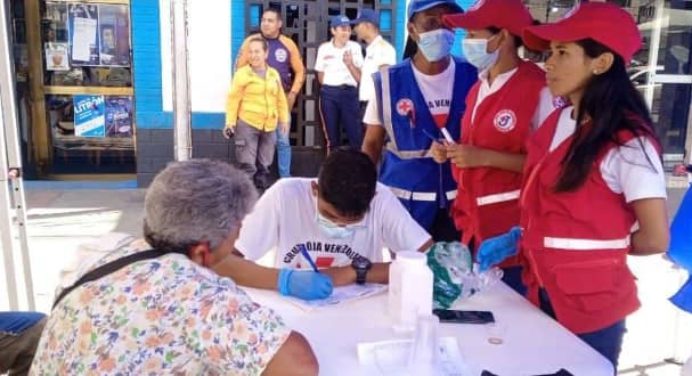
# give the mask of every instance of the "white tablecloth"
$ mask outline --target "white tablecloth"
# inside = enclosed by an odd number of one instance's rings
[[[458,324],[440,324],[440,336],[456,336],[463,357],[473,375],[479,375],[483,369],[500,376],[515,376],[553,373],[563,368],[577,376],[602,376],[614,374],[609,361],[501,282],[493,287],[454,306],[454,309],[492,311],[502,332],[503,344],[489,344],[488,337],[498,333],[489,331],[485,325]],[[300,332],[308,339],[319,361],[321,375],[369,375],[373,372],[359,364],[356,349],[358,343],[402,338],[401,334],[394,333],[387,312],[387,295],[385,294],[332,306],[306,311],[285,300],[275,292],[251,289],[246,289],[252,298],[259,303],[273,308],[282,316],[290,327]]]

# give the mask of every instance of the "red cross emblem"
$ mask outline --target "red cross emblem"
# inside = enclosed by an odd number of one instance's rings
[[[414,108],[413,103],[410,99],[406,98],[403,98],[398,101],[396,105],[396,109],[398,114],[402,116],[407,116],[409,113],[413,113]]]

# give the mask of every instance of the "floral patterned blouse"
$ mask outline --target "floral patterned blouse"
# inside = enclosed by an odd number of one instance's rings
[[[148,375],[156,374],[227,375],[256,375],[261,373],[289,335],[290,331],[272,310],[256,304],[228,278],[221,277],[210,270],[197,265],[182,255],[170,254],[156,259],[139,261],[101,279],[84,284],[67,295],[53,311],[43,333],[30,371],[32,375]],[[104,257],[91,269],[118,258],[150,248],[142,241],[134,241]]]

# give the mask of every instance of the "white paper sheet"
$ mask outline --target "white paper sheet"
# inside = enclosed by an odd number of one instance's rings
[[[79,17],[75,17],[73,27],[74,27],[72,43],[72,59],[79,61],[90,61],[91,53],[91,47],[96,45],[97,29],[97,21],[94,19]]]
[[[345,286],[335,287],[331,296],[325,299],[315,300],[308,301],[293,297],[286,297],[290,302],[295,304],[305,310],[312,310],[319,307],[335,305],[345,302],[354,300],[379,294],[387,291],[387,285],[379,284],[367,284],[361,285],[354,284]]]
[[[360,364],[367,367],[374,374],[378,374],[384,376],[394,375],[401,376],[413,376],[418,373],[408,367],[408,359],[413,343],[412,339],[405,339],[401,340],[393,340],[365,343],[358,344],[357,351]],[[463,359],[458,347],[457,341],[455,337],[443,337],[439,339],[439,363],[436,371],[433,376],[466,376],[471,374]]]

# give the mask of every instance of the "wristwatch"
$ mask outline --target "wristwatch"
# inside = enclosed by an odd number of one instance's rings
[[[372,265],[371,261],[364,257],[360,256],[356,256],[352,261],[351,266],[355,270],[356,274],[356,283],[360,285],[364,284],[366,281],[367,272],[371,269]]]

